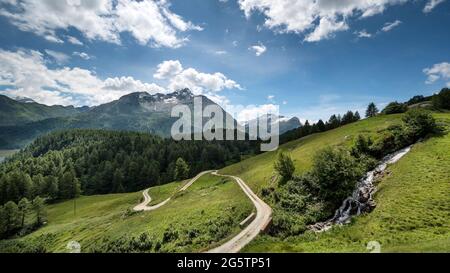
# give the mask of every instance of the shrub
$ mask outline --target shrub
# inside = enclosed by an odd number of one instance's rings
[[[437,126],[436,122],[434,118],[429,111],[421,109],[412,109],[407,112],[403,118],[403,121],[406,127],[407,134],[415,141],[429,134],[437,131]]]
[[[366,137],[363,135],[358,135],[353,146],[351,150],[352,155],[358,158],[363,154],[369,154],[371,145],[373,145],[373,139],[372,141],[371,137]]]
[[[376,141],[371,144],[363,136],[359,136],[352,150],[352,155],[358,157],[358,154],[364,154],[372,156],[379,159],[389,154],[399,150],[418,141],[421,138],[425,137],[429,134],[435,133],[439,131],[438,127],[435,120],[429,111],[423,109],[415,108],[416,109],[411,109],[403,116],[403,124],[390,126],[388,129],[382,132]]]
[[[355,188],[357,182],[363,175],[365,171],[363,165],[358,162],[349,152],[341,148],[326,148],[316,154],[313,160],[313,167],[312,174],[316,177],[317,181],[318,197],[323,200],[330,210],[334,211],[342,202],[346,198],[352,193]]]
[[[408,109],[407,105],[405,104],[400,103],[396,102],[390,102],[382,112],[384,114],[388,114],[386,115],[400,113],[405,113]]]
[[[138,237],[130,236],[123,236],[117,239],[112,240],[106,236],[100,241],[90,246],[85,252],[98,253],[128,253],[151,252],[153,245],[153,239],[146,233],[141,233]],[[156,249],[156,243],[155,246]]]
[[[275,209],[273,218],[272,223],[269,230],[269,234],[273,236],[285,237],[298,235],[306,231],[307,227],[303,218],[297,214],[292,214],[280,209]]]
[[[292,179],[295,171],[295,167],[293,161],[290,156],[287,155],[282,152],[278,154],[278,158],[274,166],[275,169],[281,177],[281,178],[280,182],[283,184]]]
[[[438,109],[445,109],[450,110],[450,90],[449,88],[445,88],[441,90],[440,93],[434,96],[433,95],[432,103],[433,101],[433,106]]]

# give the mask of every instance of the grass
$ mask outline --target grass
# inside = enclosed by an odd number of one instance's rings
[[[152,199],[150,203],[148,204],[151,206],[156,205],[164,201],[173,196],[182,188],[184,184],[188,182],[189,180],[181,182],[175,182],[165,185],[153,187],[149,189],[149,195],[150,195]]]
[[[266,236],[261,236],[245,248],[245,252],[367,252],[367,242],[376,241],[381,244],[381,252],[450,252],[450,221],[449,217],[450,207],[450,133],[446,135],[429,139],[414,146],[411,152],[397,163],[389,167],[389,173],[380,181],[375,199],[378,205],[372,213],[354,218],[352,224],[341,227],[335,227],[331,231],[320,234],[309,232],[297,237],[282,240]],[[450,114],[435,114],[440,123],[450,124]]]
[[[82,197],[77,200],[77,215],[73,214],[73,200],[48,207],[49,223],[43,228],[19,240],[22,241],[43,241],[50,252],[64,252],[68,241],[79,240],[84,250],[95,245],[104,238],[118,239],[124,236],[138,236],[145,231],[153,240],[162,242],[167,231],[174,231],[178,234],[175,239],[164,242],[161,252],[198,252],[213,247],[240,231],[238,223],[247,217],[253,209],[251,202],[234,182],[206,174],[184,193],[176,193],[183,183],[173,183],[149,189],[153,205],[175,194],[168,204],[156,211],[141,213],[126,213],[142,199],[142,193]],[[450,208],[450,134],[442,136],[430,139],[416,145],[410,153],[397,163],[389,167],[390,174],[383,178],[378,187],[376,198],[378,206],[372,213],[354,219],[352,224],[320,234],[309,233],[284,240],[267,236],[260,236],[244,249],[245,252],[367,252],[366,246],[369,241],[379,241],[383,252],[450,252],[449,212]],[[401,115],[388,115],[368,119],[327,132],[313,135],[283,145],[279,148],[292,156],[298,174],[309,170],[314,153],[327,146],[350,146],[357,135],[361,133],[374,135],[391,125],[401,123]],[[276,179],[273,168],[277,152],[268,152],[222,169],[221,173],[239,176],[258,193],[264,187],[275,186]],[[450,124],[450,113],[434,114],[440,123]]]
[[[195,183],[185,192],[176,194],[168,204],[155,211],[135,213],[129,213],[129,209],[133,207],[141,200],[142,192],[127,194],[122,194],[81,197],[76,200],[76,214],[74,214],[74,202],[70,201],[48,206],[48,224],[34,233],[19,239],[22,242],[44,243],[47,251],[52,252],[66,252],[66,244],[74,239],[80,243],[84,251],[88,250],[106,238],[116,240],[126,236],[130,237],[137,236],[145,232],[155,241],[162,244],[161,252],[196,252],[204,250],[239,232],[240,231],[239,222],[246,218],[253,210],[253,206],[236,183],[230,180],[206,174]],[[181,183],[172,183],[150,191],[151,196],[157,200],[164,200],[171,193],[181,185]],[[164,233],[168,231],[179,233],[177,239],[163,242]],[[196,233],[187,240],[186,231],[196,231]],[[0,253],[7,250],[0,244]],[[232,219],[224,224],[223,219]],[[160,192],[161,196],[155,195]]]
[[[295,167],[298,174],[305,172],[311,167],[311,159],[316,152],[326,146],[349,145],[352,143],[354,137],[361,133],[370,133],[375,134],[393,124],[401,123],[401,115],[390,115],[388,116],[380,116],[344,126],[337,129],[322,133],[311,135],[304,138],[287,143],[281,146],[278,151],[265,153],[248,159],[236,164],[227,167],[220,171],[221,173],[235,175],[241,177],[254,191],[259,192],[262,188],[272,184],[276,179],[273,165],[276,159],[277,153],[281,151],[289,153],[294,161]]]

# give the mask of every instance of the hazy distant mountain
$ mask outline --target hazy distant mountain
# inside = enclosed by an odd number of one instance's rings
[[[279,121],[280,134],[282,134],[286,132],[291,130],[296,129],[302,126],[301,122],[300,121],[297,117],[288,118],[280,116]]]
[[[44,133],[59,129],[80,128],[107,129],[111,130],[134,131],[147,132],[166,137],[170,136],[171,127],[178,118],[171,118],[171,111],[174,106],[182,104],[188,106],[192,111],[194,103],[194,97],[201,98],[204,109],[207,105],[218,105],[204,96],[195,96],[189,89],[185,89],[169,94],[159,94],[151,95],[145,92],[139,92],[126,95],[115,101],[95,107],[83,112],[65,117],[52,118],[20,125],[6,126],[0,127],[0,148],[15,148],[20,147],[28,143],[38,136]],[[224,119],[228,114],[222,108]],[[205,118],[203,124],[207,119]]]
[[[21,97],[13,99],[3,95],[0,95],[0,126],[14,126],[21,125],[32,122],[39,121],[51,118],[66,117],[75,115],[87,110],[86,108],[76,108],[72,106],[65,107],[63,106],[49,106],[37,103],[30,99]]]
[[[300,121],[297,117],[288,118],[283,116],[269,115],[267,116],[268,122],[268,123],[273,124],[276,122],[280,123],[279,124],[279,133],[280,135],[288,131],[301,127],[302,125]],[[258,119],[254,119],[249,121],[245,123],[246,132],[249,132],[249,127],[252,126],[257,126]],[[264,116],[263,118],[262,122],[263,120],[264,122]]]
[[[35,101],[30,98],[18,96],[16,97],[13,98],[13,99],[19,102],[26,103],[36,103]]]

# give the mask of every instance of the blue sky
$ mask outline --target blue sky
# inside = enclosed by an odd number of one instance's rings
[[[95,0],[93,6],[81,0],[66,0],[57,5],[36,3],[32,0],[0,0],[0,64],[0,92],[12,96],[23,95],[48,104],[85,104],[94,105],[115,99],[123,94],[140,90],[151,92],[167,92],[184,86],[192,88],[198,94],[205,94],[225,104],[242,105],[261,105],[261,109],[278,103],[282,114],[313,120],[326,119],[333,113],[342,113],[349,109],[362,111],[369,102],[374,101],[381,107],[392,100],[404,101],[417,94],[429,95],[450,83],[450,30],[450,1],[373,0],[371,5],[365,6],[355,1],[323,1],[314,7],[314,13],[304,15],[303,11],[311,2],[300,0],[291,6],[283,6],[284,1],[258,0],[188,0],[159,1],[107,0]],[[113,15],[106,21],[104,14]]]

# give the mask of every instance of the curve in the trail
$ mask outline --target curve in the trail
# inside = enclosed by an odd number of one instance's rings
[[[206,174],[212,172],[212,174],[221,177],[226,177],[234,179],[252,202],[256,209],[256,216],[250,224],[238,234],[223,244],[206,252],[209,253],[237,253],[255,238],[258,234],[266,229],[272,220],[272,211],[271,207],[258,197],[242,179],[238,177],[229,175],[222,175],[215,171],[205,171],[196,176],[180,189],[181,192],[186,190],[201,177]],[[148,206],[152,199],[149,194],[149,188],[143,192],[144,200],[142,203],[133,208],[136,211],[150,211],[158,209],[168,203],[172,199],[170,198],[154,206]]]
[[[149,203],[151,203],[152,199],[150,195],[149,194],[149,189],[147,189],[143,191],[144,201],[133,208],[134,211],[152,211],[157,209],[167,204],[171,199],[171,197],[160,203],[156,205],[152,206],[148,206]],[[178,191],[180,192],[185,191],[196,181],[202,176],[208,173],[213,172],[211,171],[204,171],[199,174],[195,177],[193,178],[185,185]]]
[[[233,178],[238,184],[244,192],[250,199],[254,205],[256,209],[256,216],[254,220],[244,229],[238,234],[228,241],[221,245],[206,252],[208,253],[235,253],[239,252],[242,248],[252,241],[260,232],[265,230],[271,222],[272,218],[272,211],[271,207],[258,197],[245,183],[241,178],[235,176],[227,175],[221,175],[216,172],[212,173],[217,176]]]

